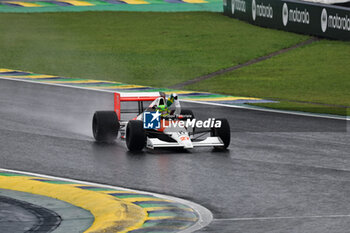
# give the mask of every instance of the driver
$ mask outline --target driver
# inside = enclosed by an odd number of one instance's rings
[[[181,108],[180,103],[178,99],[178,97],[176,93],[172,93],[168,99],[167,101],[167,105],[170,110],[171,115],[177,116],[180,115],[181,111]]]
[[[156,109],[160,112],[162,117],[170,115],[172,116],[176,116],[180,114],[181,112],[181,107],[179,102],[178,97],[176,93],[172,93],[166,102],[166,105],[158,105]]]

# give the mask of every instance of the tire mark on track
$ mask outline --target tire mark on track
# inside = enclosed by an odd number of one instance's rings
[[[312,37],[312,38],[287,48],[282,49],[267,55],[257,58],[251,60],[245,63],[236,65],[235,66],[219,70],[215,72],[206,75],[200,76],[191,80],[186,81],[181,83],[170,86],[167,88],[176,89],[182,89],[186,86],[202,81],[208,79],[212,78],[216,76],[230,72],[238,69],[258,63],[279,55],[290,51],[303,46],[308,45],[320,40],[320,38]]]

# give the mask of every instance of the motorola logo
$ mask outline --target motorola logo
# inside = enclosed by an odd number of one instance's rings
[[[327,18],[328,18],[326,9],[325,8],[322,10],[321,17],[321,26],[322,32],[326,32],[327,28]]]
[[[288,22],[288,7],[286,3],[284,3],[282,10],[282,15],[283,25],[286,26]]]

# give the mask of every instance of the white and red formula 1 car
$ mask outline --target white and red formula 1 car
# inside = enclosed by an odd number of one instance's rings
[[[152,92],[148,93],[114,93],[114,111],[96,111],[93,117],[92,126],[93,136],[97,142],[108,143],[116,139],[120,130],[120,138],[125,139],[127,147],[131,151],[139,151],[146,147],[151,149],[177,147],[187,149],[191,149],[195,147],[214,147],[218,149],[226,149],[230,143],[230,127],[227,119],[215,119],[211,118],[205,121],[196,120],[191,109],[181,109],[180,102],[176,102],[176,109],[168,112],[170,114],[163,114],[159,112],[158,106],[164,106],[167,100],[164,93]],[[121,110],[121,102],[137,102],[138,110]],[[134,117],[130,116],[129,120],[120,120],[122,113],[126,115],[134,114]],[[143,105],[147,101],[152,103],[144,109]]]

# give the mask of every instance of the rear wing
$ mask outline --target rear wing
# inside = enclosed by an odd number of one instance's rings
[[[119,120],[121,119],[121,102],[127,101],[138,102],[138,113],[141,114],[143,110],[143,101],[153,101],[159,97],[162,96],[160,92],[144,92],[140,93],[114,93],[114,111],[115,111],[117,115]]]

